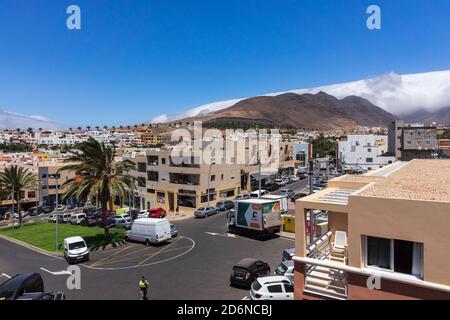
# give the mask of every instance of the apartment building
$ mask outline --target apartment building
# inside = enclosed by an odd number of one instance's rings
[[[163,135],[154,133],[152,129],[148,128],[143,128],[145,129],[139,129],[135,130],[135,133],[137,137],[141,140],[142,144],[147,145],[153,145],[162,144],[162,136]]]
[[[22,208],[27,209],[34,206],[41,205],[54,205],[56,200],[56,192],[59,196],[59,204],[62,198],[67,189],[62,187],[63,183],[74,176],[74,172],[62,171],[57,175],[58,170],[64,165],[61,159],[53,158],[53,159],[41,161],[42,160],[34,160],[32,161],[21,159],[21,161],[9,162],[0,162],[0,171],[3,171],[7,166],[16,165],[26,168],[35,175],[35,184],[30,188],[23,190],[20,195],[21,204]],[[0,206],[7,210],[8,210],[12,203],[11,198],[7,196],[0,200]]]
[[[354,172],[371,170],[376,169],[396,161],[395,156],[386,156],[388,149],[388,136],[382,135],[365,135],[349,135],[343,140],[338,141],[337,164],[345,171],[350,171]]]
[[[450,157],[450,139],[439,139],[438,141],[438,145],[439,153],[441,157]]]
[[[436,154],[438,149],[437,142],[437,130],[436,126],[426,126],[419,124],[407,124],[402,121],[398,120],[391,123],[388,128],[388,156],[395,156],[396,160],[408,161],[414,159],[431,159]]]
[[[450,299],[450,161],[417,159],[409,162],[397,162],[361,176],[346,175],[330,180],[327,189],[296,201],[296,223],[295,288],[295,299]],[[314,221],[316,210],[326,212],[328,217],[328,231],[318,235],[308,243],[308,216]]]
[[[137,180],[137,186],[134,203],[140,208],[162,207],[167,210],[174,210],[178,207],[189,208],[193,209],[206,205],[209,199],[211,205],[222,199],[232,199],[243,191],[251,191],[256,188],[259,180],[259,167],[255,159],[251,160],[246,158],[243,164],[233,160],[232,164],[227,163],[225,153],[223,159],[211,165],[197,159],[193,156],[180,160],[172,156],[172,146],[164,148],[149,148],[144,151],[126,155],[124,157],[136,163],[137,170],[131,173]],[[262,186],[271,181],[281,174],[294,174],[293,143],[289,142],[279,142],[279,155],[280,161],[276,166],[266,165],[261,165],[261,174]]]

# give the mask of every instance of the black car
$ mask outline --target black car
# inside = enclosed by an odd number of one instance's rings
[[[267,263],[257,259],[249,258],[245,258],[238,262],[233,268],[230,278],[230,284],[233,285],[248,288],[250,288],[252,283],[259,277],[264,276],[270,275],[270,268]]]
[[[90,226],[96,226],[101,218],[102,217],[100,217],[96,215],[90,214],[92,215],[88,215],[82,220],[81,225],[92,227]]]
[[[216,207],[221,211],[225,211],[234,208],[234,202],[230,200],[226,200],[224,201],[219,201],[216,203]]]
[[[97,222],[97,226],[98,226],[102,228],[106,227],[107,229],[112,228],[116,226],[116,223],[114,218],[112,217],[114,216],[111,216],[106,219],[106,224],[101,217]]]
[[[45,209],[43,208],[45,207],[40,206],[37,206],[30,208],[29,213],[30,211],[30,216],[37,216],[41,214],[46,213]]]
[[[265,184],[264,189],[268,191],[274,191],[278,190],[280,186],[277,183],[273,182],[274,183],[269,183]]]
[[[293,248],[288,248],[284,250],[283,249],[282,257],[282,261],[285,261],[292,260],[295,254],[295,247],[291,247]]]
[[[15,300],[21,296],[28,293],[40,293],[44,292],[44,284],[42,278],[39,273],[25,273],[23,274],[19,274],[6,281],[0,285],[0,300]]]
[[[308,194],[304,192],[296,192],[298,193],[293,193],[295,194],[291,197],[291,201],[294,202],[299,199],[304,197],[308,196]]]

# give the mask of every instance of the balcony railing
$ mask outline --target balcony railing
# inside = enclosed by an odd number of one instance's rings
[[[333,268],[320,266],[320,261],[328,260],[337,261],[342,261],[345,265],[346,257],[346,253],[336,252],[333,251],[333,245],[331,242],[332,231],[329,231],[310,245],[307,251],[307,258],[318,260],[318,264],[310,263],[306,264],[305,283],[305,291],[319,295],[339,299],[346,299],[347,295],[347,288],[348,284],[346,272]]]

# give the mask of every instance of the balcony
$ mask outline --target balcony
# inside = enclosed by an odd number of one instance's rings
[[[335,299],[340,299],[345,300],[347,296],[348,281],[346,272],[336,267],[329,266],[327,262],[339,265],[339,264],[346,265],[347,258],[346,245],[342,246],[334,241],[330,241],[337,236],[329,230],[327,233],[317,239],[309,247],[307,251],[307,257],[318,262],[305,264],[304,292]],[[341,230],[337,235],[343,235]],[[345,239],[341,236],[340,241]]]

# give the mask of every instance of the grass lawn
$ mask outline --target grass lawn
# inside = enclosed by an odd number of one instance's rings
[[[63,250],[63,239],[74,236],[81,236],[86,242],[90,250],[97,250],[102,249],[109,245],[116,246],[124,242],[124,230],[113,228],[109,230],[110,236],[108,240],[104,240],[104,228],[81,226],[58,223],[59,235],[59,251]],[[0,235],[7,236],[27,243],[46,250],[55,252],[55,233],[56,227],[55,223],[41,222],[25,224],[20,228],[15,227],[14,230],[12,228],[0,230]]]

